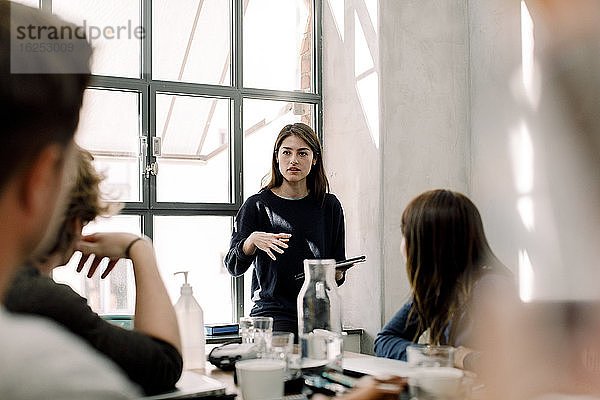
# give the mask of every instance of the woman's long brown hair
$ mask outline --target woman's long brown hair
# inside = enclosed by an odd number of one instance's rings
[[[272,167],[269,182],[263,185],[263,189],[270,189],[278,187],[283,183],[283,176],[279,170],[278,166],[277,155],[282,143],[287,137],[296,136],[306,142],[313,153],[313,156],[316,161],[307,177],[307,188],[310,194],[318,205],[322,207],[325,199],[325,195],[329,190],[329,185],[323,165],[323,160],[321,144],[317,136],[311,127],[303,123],[296,123],[284,126],[278,135],[275,142],[272,157]]]
[[[405,239],[407,260],[407,273],[412,290],[413,306],[408,319],[414,319],[415,313],[419,323],[418,333],[430,328],[430,344],[454,344],[456,321],[462,313],[470,297],[473,285],[485,270],[490,268],[508,271],[493,253],[485,236],[480,215],[475,205],[463,194],[446,190],[432,190],[419,195],[409,203],[402,216],[402,233]],[[449,325],[451,327],[448,341],[444,334]]]

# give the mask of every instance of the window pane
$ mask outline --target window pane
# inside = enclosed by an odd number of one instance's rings
[[[84,27],[84,31],[94,47],[94,52],[92,62],[92,74],[108,75],[140,78],[141,42],[141,38],[144,34],[140,19],[140,0],[52,0],[53,12],[68,21]]]
[[[231,183],[230,176],[230,99],[224,99],[156,94],[156,135],[162,138],[162,156],[158,157],[159,167],[157,178],[157,200],[161,202],[191,202],[224,203],[230,202]]]
[[[138,142],[141,131],[139,119],[139,94],[135,92],[113,91],[108,90],[88,89],[85,93],[76,139],[77,143],[94,154],[95,160],[94,165],[98,171],[104,174],[106,178],[102,185],[102,190],[111,199],[122,201],[141,201],[141,176],[138,152],[139,146]]]
[[[81,252],[76,252],[67,265],[54,269],[52,275],[55,281],[67,284],[82,296],[88,298],[88,303],[92,309],[99,314],[106,315],[133,315],[135,307],[135,284],[131,260],[120,260],[106,279],[100,279],[101,272],[105,269],[109,259],[103,260],[92,278],[87,278],[86,275],[92,260],[88,260],[81,273],[76,273],[76,268],[81,257]],[[118,215],[108,218],[98,218],[83,228],[84,235],[98,232],[129,232],[139,235],[141,234],[141,220],[140,216]]]
[[[204,216],[155,216],[154,221],[154,243],[162,275],[173,303],[179,299],[181,286],[184,281],[183,276],[172,276],[176,271],[189,271],[188,282],[193,286],[193,294],[203,309],[205,323],[232,322],[232,309],[231,294],[232,278],[224,266],[223,260],[228,250],[231,233],[232,217]]]
[[[289,123],[302,122],[314,128],[315,105],[304,103],[296,103],[281,101],[272,101],[244,99],[244,142],[243,146],[244,150],[243,162],[244,174],[244,197],[246,198],[258,192],[261,186],[261,181],[271,170],[272,153],[275,140],[281,129]]]
[[[230,1],[220,0],[177,0],[176,7],[170,0],[154,0],[153,5],[153,56],[152,73],[154,79],[223,85],[230,85],[231,43],[231,29],[230,24],[231,18]]]
[[[243,31],[244,51],[243,55],[244,71],[244,87],[286,90],[299,90],[305,92],[314,92],[313,77],[313,61],[314,57],[313,34],[313,2],[304,0],[249,0],[244,14]]]

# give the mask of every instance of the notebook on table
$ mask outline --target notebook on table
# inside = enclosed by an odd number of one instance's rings
[[[176,385],[176,387],[173,391],[157,395],[144,397],[139,400],[179,399],[196,398],[224,395],[226,387],[225,384],[215,379],[190,371],[183,371],[183,373]]]

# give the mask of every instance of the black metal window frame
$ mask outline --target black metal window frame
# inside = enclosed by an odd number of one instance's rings
[[[150,238],[154,237],[153,216],[235,216],[242,204],[244,198],[243,187],[243,99],[271,100],[308,103],[315,106],[314,121],[317,134],[322,139],[322,81],[321,77],[322,65],[322,0],[312,0],[313,14],[313,51],[312,64],[314,93],[253,88],[243,87],[243,6],[250,0],[229,0],[232,13],[230,28],[232,57],[230,70],[231,86],[226,86],[157,80],[152,79],[152,0],[139,0],[141,13],[140,18],[145,34],[141,44],[141,76],[137,78],[97,75],[93,75],[89,87],[94,89],[138,92],[140,101],[139,114],[141,133],[150,144],[156,135],[156,93],[229,99],[231,104],[230,155],[231,203],[194,203],[158,202],[156,198],[156,175],[141,178],[142,202],[126,202],[121,214],[141,216],[142,232]],[[235,322],[244,312],[244,289],[243,276],[232,278],[231,292],[233,308],[232,317]],[[52,0],[40,0],[40,8],[47,12],[52,12]],[[147,146],[146,160],[148,165],[157,161],[152,154],[152,146]]]

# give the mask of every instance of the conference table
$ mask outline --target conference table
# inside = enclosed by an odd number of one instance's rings
[[[406,376],[410,369],[406,363],[401,361],[379,358],[372,356],[353,352],[345,351],[343,355],[343,364],[345,369],[369,375],[379,375],[386,374],[391,375]],[[237,395],[237,400],[242,400],[241,390],[234,382],[233,371],[224,371],[216,367],[207,361],[205,369],[191,370],[219,381],[225,385],[227,395]],[[485,387],[475,380],[472,385],[473,391],[470,396],[470,400],[480,400],[485,398]],[[407,399],[410,397],[407,392],[403,392],[399,399]],[[206,351],[210,350],[208,345]]]
[[[242,400],[241,391],[239,387],[234,382],[233,371],[224,371],[218,368],[207,361],[205,369],[192,370],[193,372],[204,375],[222,382],[226,387],[226,394],[238,394],[237,400]],[[373,356],[351,352],[346,351],[343,355],[344,359],[360,359],[363,364],[368,365],[368,361],[377,363],[395,361],[393,360],[388,360],[377,358]],[[207,346],[207,352],[211,349]]]

